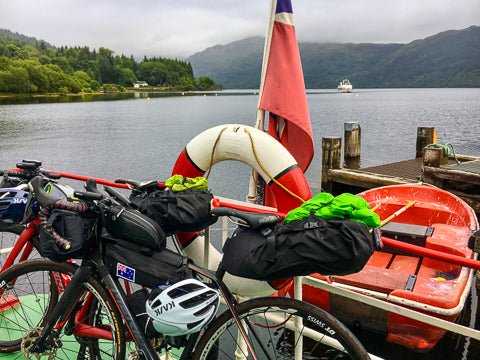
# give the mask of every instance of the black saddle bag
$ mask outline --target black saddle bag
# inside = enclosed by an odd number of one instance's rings
[[[58,209],[53,209],[48,219],[48,224],[52,226],[59,235],[71,243],[70,249],[65,250],[57,245],[53,237],[47,233],[42,228],[40,232],[40,245],[43,256],[47,257],[53,261],[62,262],[71,259],[79,259],[83,258],[94,243],[95,239],[95,225],[98,219],[97,215],[89,212],[85,212],[81,213]]]
[[[128,242],[120,240],[114,243],[107,243],[105,251],[105,262],[111,274],[146,287],[152,288],[160,284],[167,284],[193,277],[191,271],[188,267],[188,258],[182,255],[165,248],[159,252],[148,248],[135,245]]]
[[[344,275],[360,271],[367,262],[373,253],[373,238],[365,225],[355,221],[335,219],[327,220],[319,216],[311,215],[306,218],[292,221],[287,224],[278,224],[269,235],[265,236],[258,232],[249,230],[243,231],[228,239],[223,249],[222,267],[232,275],[266,281],[277,280],[294,276],[304,276],[314,273],[319,273],[323,275]]]
[[[111,234],[113,238],[125,240],[150,249],[157,250],[161,250],[165,248],[166,244],[166,235],[161,226],[151,219],[137,211],[120,206],[112,206],[107,212],[104,217],[105,227],[107,231]]]
[[[211,202],[213,198],[212,193],[207,190],[195,190],[191,189],[175,192],[168,189],[145,193],[140,196],[132,196],[131,199],[141,213],[156,221],[165,231],[169,235],[181,232],[194,232],[202,230],[216,222],[217,217],[211,215]]]

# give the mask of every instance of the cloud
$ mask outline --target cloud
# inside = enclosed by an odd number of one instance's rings
[[[86,0],[81,1],[67,0],[25,0],[19,1],[1,0],[0,26],[10,30],[41,39],[58,46],[86,46],[97,49],[102,46],[113,50],[116,54],[133,55],[137,58],[148,56],[183,58],[213,45],[224,44],[250,36],[265,36],[270,1],[204,0],[135,0],[106,0],[102,1]],[[299,41],[322,42],[399,42],[404,43],[429,36],[445,30],[466,28],[471,25],[479,25],[480,13],[480,0],[404,0],[400,1],[386,0],[293,0],[297,36]]]

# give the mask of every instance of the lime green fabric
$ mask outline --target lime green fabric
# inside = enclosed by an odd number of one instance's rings
[[[315,211],[330,204],[334,198],[330,193],[322,192],[317,195],[309,200],[305,202],[299,207],[292,210],[288,213],[284,221],[286,223],[295,220],[301,219],[309,216],[311,211]]]
[[[174,192],[183,191],[187,189],[202,190],[207,189],[208,185],[206,178],[200,177],[192,178],[184,177],[180,175],[174,175],[166,181],[164,184]]]
[[[287,223],[293,220],[301,219],[309,216],[311,212],[326,219],[338,218],[351,220],[364,223],[367,227],[378,227],[381,223],[379,216],[369,209],[369,204],[361,197],[347,193],[342,194],[335,197],[328,193],[320,193],[297,208],[289,212],[286,217],[284,222]]]

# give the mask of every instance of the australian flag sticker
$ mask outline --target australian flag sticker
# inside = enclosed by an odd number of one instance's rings
[[[133,282],[135,281],[135,269],[129,267],[123,264],[119,263],[117,263],[117,276],[119,277],[127,280]]]

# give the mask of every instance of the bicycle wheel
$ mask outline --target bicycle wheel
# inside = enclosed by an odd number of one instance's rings
[[[241,322],[246,330],[252,349],[249,349],[239,334],[238,327],[230,311],[226,311],[211,323],[200,340],[193,356],[193,360],[228,359],[253,359],[252,350],[255,355],[255,359],[293,359],[296,351],[300,351],[304,359],[369,359],[368,353],[355,336],[340,322],[332,316],[321,309],[310,304],[289,298],[270,297],[253,299],[240,304],[236,308]]]
[[[5,262],[9,256],[13,256],[11,252],[18,239],[25,227],[18,227],[6,228],[0,227],[0,268],[2,268]],[[21,255],[29,259],[37,258],[41,258],[41,252],[39,240],[38,236],[39,235],[35,234],[28,240],[32,247],[29,253],[24,253],[24,248],[18,255],[13,263],[16,263],[20,261]]]
[[[76,269],[74,265],[63,263],[57,263],[44,259],[36,259],[23,262],[13,266],[0,274],[0,352],[4,353],[21,350],[26,359],[35,359],[35,354],[30,354],[28,349],[40,332],[45,322]],[[83,292],[68,320],[66,325],[59,331],[52,331],[53,357],[63,359],[123,359],[125,355],[125,335],[120,315],[112,299],[101,284],[91,276],[83,285]],[[102,338],[94,337],[92,327],[104,331]],[[81,318],[76,316],[82,308],[84,311]],[[82,332],[75,321],[80,321]]]

